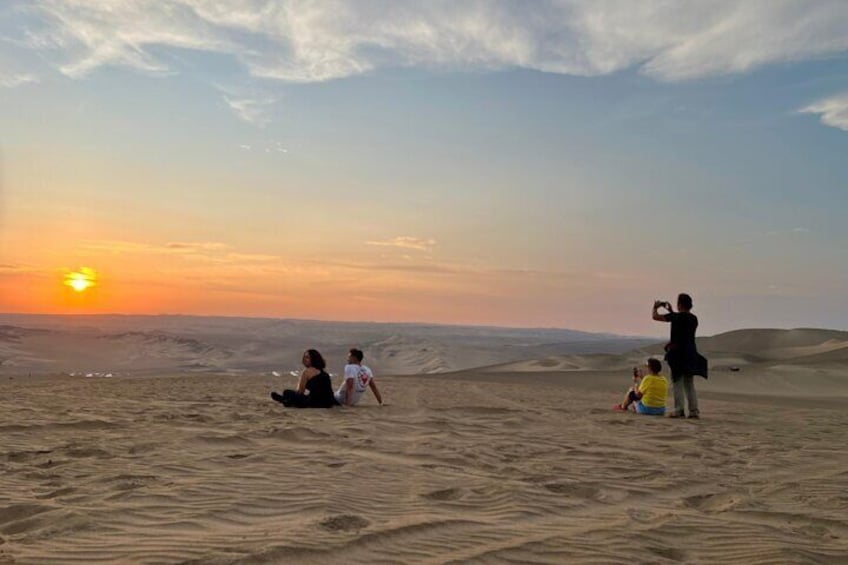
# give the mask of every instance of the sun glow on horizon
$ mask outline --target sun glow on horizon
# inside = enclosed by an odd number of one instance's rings
[[[77,271],[72,271],[66,274],[64,280],[64,284],[72,289],[76,292],[81,293],[97,284],[97,272],[93,269],[86,267],[82,267]]]

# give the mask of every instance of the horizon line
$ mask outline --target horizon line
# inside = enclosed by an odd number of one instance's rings
[[[589,331],[563,327],[547,326],[511,326],[476,324],[457,324],[419,321],[415,322],[403,321],[392,322],[368,320],[342,320],[237,315],[195,314],[168,313],[148,314],[102,313],[43,313],[21,312],[0,312],[0,316],[61,317],[65,318],[78,317],[86,317],[165,318],[169,317],[178,318],[205,318],[263,320],[276,321],[320,323],[381,325],[438,327],[449,328],[465,328],[536,331],[564,331],[596,336],[609,336],[617,338],[636,339],[665,339],[657,336],[622,334],[606,331]],[[801,327],[742,327],[704,336],[698,338],[711,337],[738,331],[755,330],[778,330],[783,331],[804,330],[848,332],[848,329],[821,327],[799,326]]]

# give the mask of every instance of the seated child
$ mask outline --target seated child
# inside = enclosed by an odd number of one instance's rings
[[[649,374],[637,380],[638,371],[634,371],[634,382],[640,381],[629,390],[622,403],[614,406],[616,411],[627,411],[632,405],[637,413],[648,415],[664,415],[667,395],[667,381],[665,377],[659,374],[662,368],[661,362],[654,358],[649,358],[646,365]]]
[[[644,375],[644,370],[634,366],[632,379],[634,384],[630,388],[626,394],[624,401],[624,403],[614,405],[614,409],[619,410],[620,407],[627,406],[635,412],[635,403],[628,402],[628,398],[633,394],[638,392],[639,386]]]

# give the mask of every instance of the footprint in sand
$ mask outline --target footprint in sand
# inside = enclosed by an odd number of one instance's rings
[[[94,447],[78,447],[76,448],[69,448],[67,451],[67,456],[75,458],[97,458],[101,459],[112,458],[112,454],[102,449]]]
[[[65,495],[70,494],[76,491],[76,489],[72,487],[63,487],[43,495],[37,495],[33,497],[36,499],[45,499],[47,500],[57,498]]]
[[[328,531],[334,532],[357,531],[368,526],[370,522],[361,516],[348,514],[330,516],[319,523],[321,527]]]
[[[111,484],[111,489],[120,492],[130,491],[143,488],[155,483],[160,479],[154,475],[121,474],[105,479],[104,482]]]
[[[681,562],[686,561],[686,553],[683,551],[675,548],[661,547],[654,547],[648,546],[647,549],[651,552],[661,557],[672,561]]]
[[[635,419],[631,419],[610,419],[606,423],[614,425],[633,426],[636,421]]]
[[[703,495],[698,495],[687,497],[683,501],[686,506],[697,510],[708,512],[722,512],[733,509],[741,502],[741,497],[733,494],[707,494]]]
[[[595,500],[598,499],[600,492],[597,488],[589,486],[572,483],[550,483],[543,486],[550,491],[559,494],[571,495],[580,498],[591,499]]]
[[[44,449],[42,450],[34,450],[12,451],[5,454],[8,461],[13,462],[27,462],[42,455],[53,453],[51,449]]]
[[[821,525],[809,524],[797,528],[798,533],[808,537],[816,537],[821,538],[826,536],[833,537],[837,537],[829,534],[831,534],[829,529]]]
[[[461,489],[457,488],[448,488],[446,489],[440,489],[422,495],[423,498],[435,501],[451,501],[459,499],[461,497],[462,493]]]
[[[628,516],[635,522],[650,522],[658,519],[660,514],[656,512],[642,508],[628,508],[627,511]]]
[[[0,509],[0,529],[3,533],[12,535],[24,532],[32,528],[36,527],[35,523],[32,519],[36,516],[50,511],[54,509],[53,507],[39,504],[32,504],[24,503],[22,504],[14,504]]]

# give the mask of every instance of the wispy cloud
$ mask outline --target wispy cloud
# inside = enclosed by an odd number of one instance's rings
[[[634,67],[657,79],[673,81],[747,71],[771,63],[803,60],[848,50],[848,4],[842,0],[764,0],[693,2],[594,0],[562,0],[528,4],[505,0],[462,2],[447,0],[420,2],[269,0],[150,0],[95,2],[76,0],[12,0],[12,6],[28,16],[18,39],[68,76],[79,78],[102,66],[124,66],[155,74],[177,72],[177,66],[165,47],[220,53],[238,61],[252,76],[292,82],[317,82],[357,75],[382,68],[411,67],[488,70],[518,68],[585,76],[602,75]],[[232,106],[254,120],[252,105],[231,97]]]
[[[431,251],[436,244],[434,238],[426,239],[408,236],[398,236],[387,240],[377,241],[367,241],[366,245],[392,247],[422,251]]]
[[[225,95],[224,99],[229,108],[234,111],[238,118],[247,123],[261,128],[266,126],[271,121],[269,110],[276,101],[273,97],[250,98],[246,97],[233,97]]]
[[[826,125],[843,130],[848,131],[848,91],[838,95],[824,99],[799,110],[802,113],[806,113],[819,114],[821,122]]]
[[[282,143],[278,141],[275,141],[267,146],[265,149],[265,153],[288,153],[288,149],[284,147]]]
[[[789,230],[771,230],[763,234],[764,236],[769,237],[773,237],[782,236],[786,234],[797,234],[812,233],[812,230],[810,228],[802,227],[796,227]]]
[[[37,266],[21,264],[0,264],[0,278],[7,277],[16,277],[20,276],[33,277],[39,277],[50,276],[52,272],[50,268],[42,266]]]
[[[34,269],[23,265],[7,264],[0,264],[0,273],[21,273],[30,272]]]
[[[170,242],[165,244],[165,249],[189,252],[197,252],[220,251],[232,248],[228,245],[220,242]]]
[[[17,87],[23,85],[37,82],[38,80],[36,76],[32,74],[19,74],[17,75],[6,75],[0,76],[0,87],[11,88]]]
[[[241,120],[256,127],[263,128],[272,121],[272,113],[273,107],[277,101],[277,97],[264,88],[249,84],[229,85],[218,83],[213,83],[214,87],[220,92],[227,107]],[[249,148],[249,146],[242,146],[242,148]]]
[[[274,255],[239,252],[229,245],[221,242],[170,242],[162,244],[156,244],[136,242],[106,240],[104,241],[92,241],[84,243],[83,247],[88,250],[103,253],[122,254],[131,253],[143,255],[163,255],[180,256],[188,260],[224,264],[242,264],[271,263],[279,261],[279,257]]]

